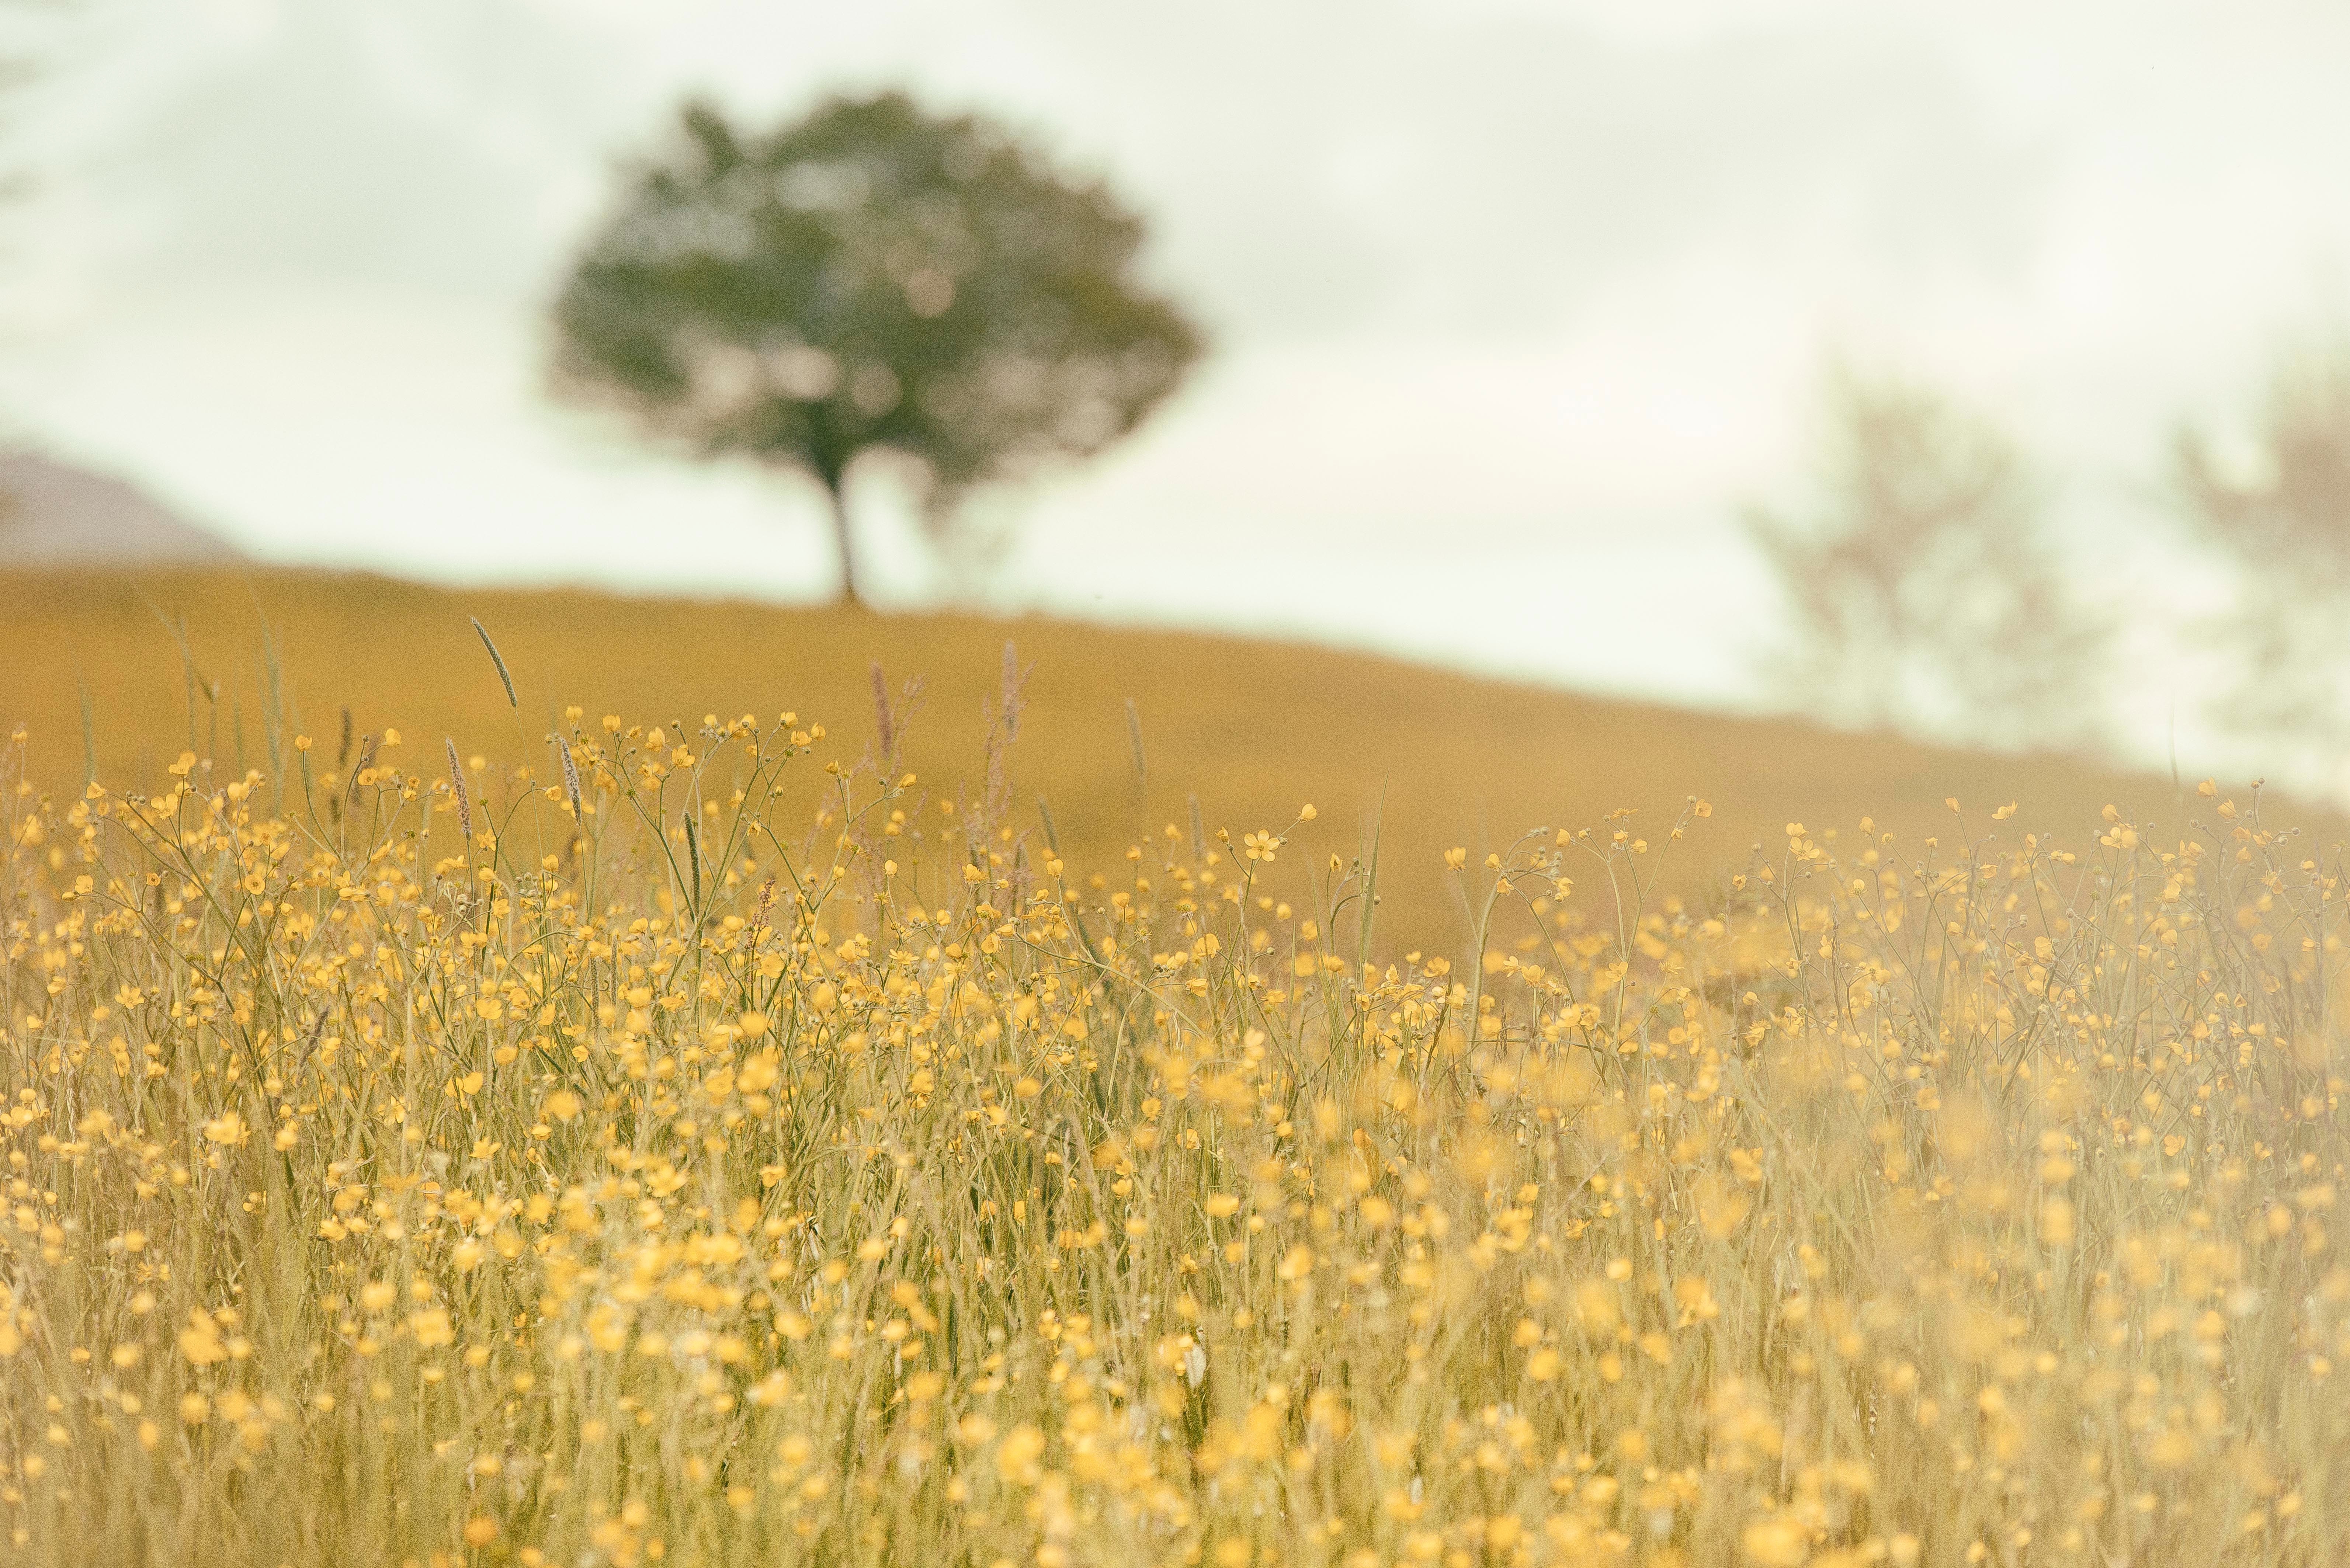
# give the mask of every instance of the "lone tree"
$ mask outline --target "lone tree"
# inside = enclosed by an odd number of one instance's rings
[[[1131,275],[1145,226],[1098,183],[1058,173],[1004,129],[975,116],[933,118],[900,93],[827,101],[800,121],[763,135],[743,132],[706,103],[687,106],[676,146],[634,172],[617,214],[588,246],[556,305],[555,384],[569,396],[618,405],[649,435],[705,455],[740,452],[813,476],[829,498],[845,598],[856,603],[860,587],[845,484],[860,454],[889,449],[914,461],[924,483],[924,524],[943,544],[955,527],[957,501],[972,486],[1097,452],[1133,428],[1174,387],[1201,349],[1201,333],[1178,308]]]
[[[2350,680],[2350,338],[2317,340],[2284,358],[2274,369],[2249,451],[2229,462],[2207,436],[2190,431],[2178,437],[2175,470],[2183,509],[2199,538],[2228,557],[2237,575],[2235,602],[2210,628],[2236,663],[2234,678],[2214,711],[2225,725],[2305,754],[2296,759],[2336,774],[2350,745],[2350,706],[2341,695]]]
[[[1798,522],[1760,510],[1749,514],[1748,528],[1775,568],[1794,613],[1793,637],[1776,659],[1777,685],[1794,703],[1840,723],[1893,728],[1991,746],[2086,743],[2103,730],[2098,689],[2110,631],[2074,599],[2041,535],[2041,491],[2021,455],[2000,431],[1928,389],[1897,379],[1870,379],[1838,370],[1827,385],[1829,435],[1817,511]]]

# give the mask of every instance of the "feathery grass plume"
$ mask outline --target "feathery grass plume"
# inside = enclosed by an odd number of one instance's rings
[[[1125,699],[1125,711],[1134,772],[1139,782],[1147,779],[1147,764],[1137,704],[1132,697]]]
[[[97,769],[93,711],[87,680],[78,673],[82,719],[85,769],[83,782],[85,788],[97,782]]]
[[[322,1008],[317,1013],[299,1052],[295,1058],[295,1064],[297,1069],[306,1064],[323,1034],[330,1015],[328,1011]]]
[[[775,895],[775,880],[772,876],[763,880],[757,904],[747,926],[745,947],[754,950],[766,929]]]
[[[288,765],[285,755],[290,716],[285,693],[282,638],[265,621],[261,628],[262,655],[261,659],[262,689],[260,695],[268,766],[279,810],[283,811],[283,797]]]
[[[347,707],[340,709],[340,738],[337,757],[336,767],[338,772],[343,770],[349,761],[354,736],[354,729],[351,711]]]
[[[506,665],[490,635],[478,618],[470,618],[473,626],[493,661],[509,701],[510,707],[518,708],[516,691]]]
[[[1003,645],[1002,659],[1002,699],[1007,738],[1016,741],[1018,720],[1023,703],[1024,678],[1018,663],[1016,644],[1008,639]]]
[[[457,750],[452,738],[446,738],[445,742],[452,787],[462,832],[469,848],[473,836],[473,821],[469,795]]]
[[[684,823],[684,833],[688,848],[691,871],[691,908],[698,918],[702,906],[702,858],[697,821],[689,815]]]
[[[990,717],[983,768],[982,821],[988,828],[1001,825],[1010,811],[1013,795],[1008,753],[1018,736],[1019,722],[1024,704],[1024,680],[1018,662],[1016,646],[1008,639],[1003,648],[1000,710],[988,716],[986,701],[983,700],[983,715]]]
[[[1189,796],[1191,836],[1195,858],[1203,860],[1208,853],[1207,839],[1201,807],[1196,793]]]
[[[877,659],[871,663],[871,683],[877,715],[877,726],[880,756],[886,769],[894,758],[896,733],[882,663]]]
[[[584,825],[582,795],[577,772],[567,742],[559,734],[556,739],[567,797],[575,821]]]

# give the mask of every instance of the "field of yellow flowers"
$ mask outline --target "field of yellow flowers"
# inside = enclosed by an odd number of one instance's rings
[[[1935,838],[1793,821],[1701,903],[1665,890],[1659,867],[1715,825],[1695,799],[1678,820],[1554,825],[1496,851],[1442,855],[1472,927],[1462,959],[1393,950],[1378,923],[1374,865],[1303,810],[1231,836],[1179,817],[1132,844],[1115,876],[1080,876],[1005,784],[1019,693],[1004,691],[972,791],[934,790],[906,769],[887,703],[861,761],[804,713],[642,724],[578,711],[493,762],[427,736],[293,737],[278,775],[181,754],[149,793],[46,793],[24,777],[21,732],[0,774],[0,1559],[23,1563],[1295,1565],[2339,1563],[2350,1543],[2350,1275],[2329,1236],[2343,1171],[2341,868],[2334,854],[2214,791],[2161,830],[2116,810],[2060,844],[2001,813],[1951,816]]]
[[[1713,803],[1711,830],[1665,868],[1672,891],[1700,895],[1792,819],[1854,824],[1864,812],[1903,835],[1939,832],[1949,795],[1988,806],[2019,799],[2039,822],[2090,821],[2106,804],[2172,820],[2181,812],[2176,783],[2061,756],[1998,756],[1782,719],[1724,715],[1490,680],[1332,649],[1055,619],[902,614],[545,589],[465,590],[322,571],[159,572],[0,570],[0,733],[29,725],[31,781],[62,797],[96,778],[120,791],[161,792],[180,751],[281,774],[289,733],[304,728],[337,751],[345,713],[358,738],[394,728],[435,745],[452,736],[463,755],[522,756],[575,704],[675,727],[703,713],[821,712],[847,758],[877,740],[870,670],[879,660],[900,708],[907,681],[924,685],[899,760],[936,791],[971,775],[986,744],[981,704],[996,701],[1006,637],[1029,676],[1014,775],[1021,826],[1040,829],[1035,800],[1047,799],[1068,864],[1088,874],[1123,865],[1124,849],[1172,819],[1187,829],[1194,794],[1211,826],[1284,821],[1301,800],[1318,804],[1326,850],[1382,846],[1383,929],[1402,944],[1458,956],[1461,907],[1440,863],[1445,848],[1465,845],[1479,862],[1533,822],[1595,822],[1612,809],[1635,808],[1634,826],[1669,825],[1690,792]],[[516,680],[522,729],[469,626],[473,616],[490,627]],[[818,805],[820,769],[780,783],[778,801],[801,819]],[[2338,836],[2350,823],[2288,806],[2290,819]]]

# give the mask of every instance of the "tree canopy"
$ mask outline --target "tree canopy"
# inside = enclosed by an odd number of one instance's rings
[[[956,503],[972,487],[1095,452],[1128,431],[1174,389],[1203,344],[1186,315],[1134,276],[1145,225],[1099,182],[1058,172],[1006,130],[977,116],[933,117],[896,92],[827,101],[802,119],[765,134],[746,133],[704,102],[687,106],[675,146],[634,171],[617,213],[589,244],[555,306],[554,377],[562,392],[621,407],[646,433],[705,455],[737,452],[806,472],[830,496],[847,597],[859,589],[843,485],[860,453],[888,448],[916,461],[924,482],[924,518],[941,536],[956,525]]]

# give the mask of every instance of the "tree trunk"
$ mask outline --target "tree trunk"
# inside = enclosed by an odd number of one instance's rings
[[[842,476],[829,476],[826,483],[841,576],[841,602],[853,607],[862,607],[864,601],[859,590],[853,544]]]

